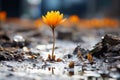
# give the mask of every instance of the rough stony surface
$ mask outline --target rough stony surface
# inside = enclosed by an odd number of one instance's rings
[[[108,59],[108,61],[111,60],[116,61],[120,61],[120,37],[118,36],[113,35],[109,34],[105,35],[101,42],[95,45],[94,49],[91,51],[92,55],[98,58],[101,58]]]
[[[95,79],[100,80],[107,80],[111,79],[115,80],[120,78],[120,62],[119,60],[114,58],[119,58],[118,54],[119,48],[119,39],[115,37],[111,37],[111,35],[106,35],[102,41],[103,43],[98,43],[100,39],[101,39],[101,35],[103,35],[103,31],[100,30],[100,32],[96,30],[81,30],[80,32],[76,33],[75,32],[77,31],[72,31],[72,36],[70,32],[69,34],[63,33],[66,35],[62,35],[62,40],[56,39],[55,52],[55,54],[57,61],[47,61],[48,57],[48,55],[50,55],[52,51],[52,35],[50,30],[46,28],[44,29],[20,29],[21,27],[20,26],[12,27],[14,25],[8,25],[8,27],[4,26],[0,32],[0,80],[82,80],[91,80]],[[90,50],[97,42],[98,44],[95,47],[92,51]],[[88,57],[87,59],[87,54],[91,54],[93,55],[93,57],[90,55],[89,59]],[[77,42],[71,41],[75,40],[79,42]],[[112,60],[118,60],[113,62]],[[66,36],[70,36],[69,35],[71,36],[66,38]],[[71,38],[75,38],[71,40],[70,41]],[[101,52],[102,54],[98,53]],[[56,37],[57,39],[57,34]],[[110,58],[112,57],[113,59]],[[110,62],[111,59],[111,64]]]
[[[113,35],[109,34],[107,34],[103,37],[105,38],[102,38],[102,41],[96,44],[92,50],[87,50],[83,48],[82,48],[79,46],[76,47],[73,53],[75,55],[78,57],[79,61],[77,64],[78,65],[82,64],[81,65],[83,66],[83,70],[93,70],[93,72],[96,68],[99,74],[100,72],[101,76],[112,77],[116,78],[115,77],[119,79],[120,78],[119,74],[120,75],[119,67],[120,61],[120,37],[118,36]],[[89,61],[89,58],[87,56],[87,54],[91,54],[93,57],[93,61],[92,59],[93,63],[92,64],[90,63],[90,64],[95,67],[91,67],[90,69],[90,65],[88,69],[88,67],[89,62],[88,62],[87,61],[86,63],[87,57],[88,59],[88,61]]]
[[[3,48],[1,46],[0,51],[0,61],[6,60],[10,61],[9,60],[22,61],[23,59],[23,54],[20,52],[19,54],[17,50],[8,48],[9,49]]]

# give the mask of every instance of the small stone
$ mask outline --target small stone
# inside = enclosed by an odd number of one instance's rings
[[[70,54],[67,55],[69,59],[70,58],[73,56]]]
[[[90,51],[83,49],[85,48],[80,48],[82,47],[78,46],[74,49],[73,54],[76,55],[77,54],[78,56],[78,51],[82,54],[80,55],[84,55],[88,53]]]
[[[22,37],[24,36],[19,35],[15,35],[13,38],[14,41],[17,42],[24,42],[26,40]]]
[[[72,72],[71,70],[69,73],[69,76],[73,76],[74,74],[73,70]]]
[[[26,52],[30,52],[30,51],[27,47],[23,47],[23,51]]]
[[[11,68],[10,72],[11,71],[13,71],[13,72],[17,70],[15,68]]]
[[[58,57],[57,62],[61,62],[63,60],[59,58]]]
[[[74,68],[74,62],[72,60],[69,64],[69,68]]]
[[[56,57],[57,56],[53,55],[52,60],[53,61],[55,61]]]
[[[36,67],[36,64],[34,62],[33,67]]]
[[[46,61],[50,61],[52,59],[50,54],[48,54],[48,57]]]
[[[11,73],[7,75],[6,76],[6,77],[10,77],[14,75]]]
[[[48,67],[48,71],[52,70],[51,69],[51,67]]]

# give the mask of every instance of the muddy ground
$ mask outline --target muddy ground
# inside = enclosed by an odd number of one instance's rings
[[[119,80],[120,78],[120,30],[119,28],[111,29],[110,28],[104,29],[84,29],[80,30],[72,29],[69,30],[65,28],[56,30],[56,37],[55,56],[55,61],[49,61],[48,59],[48,55],[51,54],[52,48],[52,34],[49,27],[45,27],[38,29],[26,27],[22,27],[17,25],[11,24],[5,24],[1,26],[0,35],[0,80]]]

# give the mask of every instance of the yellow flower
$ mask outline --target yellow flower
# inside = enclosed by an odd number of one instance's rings
[[[55,28],[56,26],[62,22],[63,22],[63,14],[59,14],[61,13],[58,11],[53,11],[49,12],[46,12],[48,13],[44,16],[42,16],[43,22],[50,26],[51,28]]]

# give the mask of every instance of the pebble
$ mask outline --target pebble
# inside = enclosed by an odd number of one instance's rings
[[[26,40],[22,37],[24,36],[19,35],[15,35],[13,38],[14,41],[17,42],[24,42]]]

